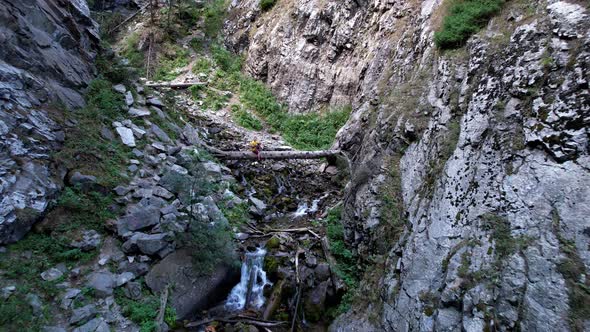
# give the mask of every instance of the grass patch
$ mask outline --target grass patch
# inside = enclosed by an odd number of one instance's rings
[[[505,1],[503,0],[448,0],[452,2],[448,11],[443,20],[442,28],[439,31],[435,32],[434,39],[437,46],[443,49],[451,49],[463,46],[470,36],[476,33],[487,24],[490,18],[497,14],[500,10]]]
[[[232,105],[232,115],[234,120],[241,126],[247,129],[258,131],[260,131],[263,127],[260,121],[238,105]]]
[[[134,32],[126,37],[123,42],[124,44],[123,48],[121,52],[121,55],[128,60],[131,66],[140,70],[144,65],[144,57],[145,59],[143,52],[139,48],[140,37],[138,33]]]
[[[281,133],[286,141],[297,149],[306,150],[310,150],[325,149],[330,147],[338,130],[345,124],[351,111],[351,107],[343,107],[340,109],[321,113],[299,114],[288,114],[286,108],[279,103],[271,92],[262,83],[249,78],[244,78],[240,85],[240,92],[241,100],[246,106],[251,108],[259,115],[275,130]]]
[[[90,83],[86,97],[87,101],[86,107],[71,114],[71,119],[78,123],[75,127],[66,127],[66,139],[63,149],[53,156],[59,163],[67,165],[71,169],[77,169],[88,174],[97,176],[98,182],[108,187],[115,186],[121,182],[122,178],[121,171],[125,166],[130,149],[117,141],[108,141],[100,136],[100,131],[103,125],[109,128],[111,122],[123,117],[123,96],[112,90],[112,83],[102,79],[97,79]]]
[[[162,55],[159,59],[159,65],[156,70],[154,75],[154,79],[160,81],[170,81],[174,79],[180,75],[176,70],[183,67],[188,65],[189,61],[189,52],[181,47],[176,45],[167,45],[164,52],[162,52]]]
[[[153,332],[157,331],[156,319],[158,314],[160,303],[159,297],[150,293],[146,290],[147,286],[144,284],[142,288],[145,290],[141,300],[134,300],[127,298],[124,294],[123,288],[117,288],[114,293],[117,304],[121,306],[122,312],[127,318],[139,325],[140,332]],[[164,315],[164,320],[169,327],[174,328],[177,319],[175,309],[167,305]]]

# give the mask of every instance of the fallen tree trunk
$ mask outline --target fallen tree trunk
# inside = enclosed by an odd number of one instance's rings
[[[146,83],[145,86],[154,88],[157,87],[166,87],[174,89],[187,88],[197,85],[205,85],[205,83],[201,82],[189,82],[181,83],[161,82],[155,82],[153,83]]]
[[[275,160],[296,159],[317,159],[336,155],[342,152],[339,150],[330,150],[308,151],[261,151],[258,156],[250,151],[224,151],[216,149],[211,151],[214,156],[220,159],[237,160],[256,160],[271,159]]]
[[[184,326],[188,328],[201,326],[216,321],[228,323],[243,323],[253,325],[259,327],[274,327],[287,324],[287,322],[281,321],[268,321],[251,317],[239,315],[234,316],[224,317],[215,317],[199,321],[189,323]]]

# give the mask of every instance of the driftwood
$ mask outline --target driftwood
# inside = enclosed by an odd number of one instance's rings
[[[319,235],[309,228],[303,228],[281,229],[267,229],[266,232],[261,231],[251,226],[250,227],[250,231],[246,232],[247,233],[253,235],[250,237],[257,238],[271,236],[272,236],[278,233],[303,233],[308,232],[318,239],[322,238]]]
[[[146,83],[145,86],[154,88],[159,87],[165,87],[175,89],[188,88],[195,85],[205,85],[205,83],[201,82],[186,82],[182,83],[180,82],[176,83],[172,82],[155,82],[153,83]]]
[[[299,255],[304,252],[301,248],[298,248],[296,252],[295,261],[296,277],[297,289],[295,305],[293,318],[291,326],[291,332],[295,332],[295,326],[297,319],[298,309],[300,301],[301,295],[302,290],[300,277],[299,272]]]
[[[266,320],[270,318],[279,306],[281,302],[283,288],[285,283],[285,279],[281,279],[275,286],[271,294],[264,312],[262,318]]]
[[[159,311],[157,317],[157,330],[158,332],[162,331],[162,327],[164,320],[165,312],[168,298],[168,294],[169,290],[167,285],[161,294],[160,299],[160,306]]]
[[[337,293],[345,291],[347,287],[343,280],[337,275],[336,270],[336,262],[335,258],[331,255],[329,243],[327,237],[322,237],[321,242],[323,251],[330,268],[331,279]]]
[[[215,317],[199,321],[189,323],[184,326],[188,328],[196,327],[217,321],[221,322],[230,323],[244,323],[264,328],[278,326],[286,324],[288,322],[276,321],[270,321],[247,316],[239,315],[233,315],[235,316],[221,317]]]
[[[114,32],[120,28],[123,25],[132,19],[138,14],[145,9],[151,5],[151,0],[150,2],[142,7],[137,11],[128,17],[116,26],[107,32],[109,34],[110,34]]]

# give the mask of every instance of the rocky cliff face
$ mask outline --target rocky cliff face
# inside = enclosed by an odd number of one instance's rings
[[[590,266],[590,187],[589,150],[590,96],[588,83],[590,59],[590,23],[587,3],[556,1],[509,1],[500,14],[459,50],[443,52],[434,47],[433,33],[439,26],[447,4],[443,1],[279,1],[271,11],[262,14],[256,1],[234,2],[231,7],[227,43],[247,53],[246,68],[252,75],[265,81],[295,112],[303,112],[329,105],[354,104],[351,119],[341,131],[336,145],[348,151],[354,167],[345,199],[345,218],[349,241],[363,258],[379,254],[383,259],[366,274],[359,293],[368,294],[369,301],[341,317],[332,325],[333,330],[449,331],[518,330],[590,330],[587,270]]]
[[[18,240],[29,230],[33,222],[46,210],[49,201],[59,189],[64,175],[62,171],[50,161],[50,155],[60,147],[65,135],[56,119],[61,118],[60,113],[66,107],[79,107],[85,103],[80,92],[92,78],[94,70],[92,64],[98,39],[96,27],[89,15],[89,11],[85,1],[59,1],[7,0],[0,4],[0,82],[0,244]]]

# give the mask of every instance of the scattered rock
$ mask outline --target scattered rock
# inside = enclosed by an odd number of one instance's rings
[[[72,325],[78,325],[86,323],[88,321],[96,316],[97,312],[95,305],[91,304],[87,305],[73,310],[72,315],[69,320],[69,324]]]
[[[118,85],[114,85],[113,88],[116,92],[118,92],[122,94],[125,94],[126,90],[126,87],[122,84],[116,84]]]
[[[147,99],[146,104],[149,105],[155,106],[161,108],[165,107],[164,106],[160,99],[156,97],[152,97]]]
[[[1,289],[1,295],[4,300],[8,299],[15,291],[16,290],[16,286],[12,285],[11,286],[7,286]]]
[[[73,332],[110,332],[111,330],[108,324],[103,318],[99,317],[93,319],[89,321],[85,324],[79,327],[71,331]]]
[[[156,124],[152,124],[151,129],[151,130],[157,138],[161,141],[165,143],[169,143],[172,142],[172,141],[168,135],[158,126]]]
[[[133,105],[134,101],[133,95],[132,95],[131,91],[127,91],[127,93],[125,95],[125,101],[127,106],[129,106]]]
[[[101,242],[101,235],[97,231],[93,230],[87,230],[89,231],[84,231],[82,236],[82,240],[72,242],[70,246],[81,249],[83,251],[90,251],[95,249],[99,247]]]
[[[124,292],[125,296],[133,300],[138,300],[142,298],[142,290],[141,283],[137,282],[128,282],[124,288]]]
[[[52,268],[48,270],[47,270],[42,273],[41,274],[41,278],[46,281],[52,281],[56,280],[62,276],[63,274],[63,272],[56,268]]]
[[[26,295],[27,304],[28,303],[32,309],[33,313],[35,316],[39,316],[43,314],[42,310],[43,306],[41,300],[38,295],[30,293]]]
[[[96,296],[101,297],[105,297],[109,296],[113,294],[113,289],[116,284],[116,278],[114,274],[107,270],[99,270],[89,275],[87,285],[88,286],[93,288]]]
[[[140,108],[130,107],[129,112],[128,110],[128,115],[132,117],[145,117],[150,115],[151,114],[149,110],[146,108]]]
[[[132,130],[128,128],[124,127],[120,126],[122,127],[117,127],[116,130],[119,135],[121,139],[122,143],[130,147],[135,147],[136,145],[134,136]]]

